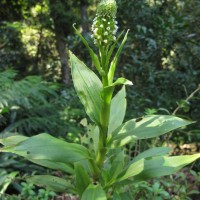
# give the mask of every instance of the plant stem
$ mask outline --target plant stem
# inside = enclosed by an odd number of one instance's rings
[[[102,109],[100,115],[100,123],[101,123],[100,127],[99,140],[98,151],[96,161],[98,166],[101,168],[104,162],[106,153],[106,142],[107,138],[109,121],[110,115],[110,108],[111,104],[112,92],[111,90],[106,90],[105,87],[108,86],[108,78],[107,76],[103,76],[102,78],[103,86],[104,89],[102,93],[103,104]]]
[[[185,99],[185,103],[186,102],[193,98],[193,97],[196,93],[200,91],[200,83],[197,88]],[[169,141],[171,138],[173,134],[173,132],[172,132],[167,136],[169,137],[165,138],[165,140],[167,143],[167,145],[169,145]],[[172,115],[176,115],[176,114],[179,110],[181,107],[181,105],[177,105],[179,106],[173,111]]]
[[[189,101],[192,97],[193,99],[193,97],[200,89],[200,83],[197,88],[197,89],[194,90],[185,100],[185,102]],[[175,115],[177,112],[181,107],[181,105],[180,105],[173,111],[172,115]]]

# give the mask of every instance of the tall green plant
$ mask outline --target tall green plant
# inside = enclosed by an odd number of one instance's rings
[[[128,30],[116,52],[115,48],[122,35],[116,38],[117,28],[117,23],[115,19],[117,8],[115,0],[102,0],[98,5],[97,10],[97,14],[93,22],[92,29],[93,32],[92,37],[99,51],[97,55],[90,47],[87,42],[75,27],[76,32],[88,49],[92,60],[102,80],[70,51],[70,57],[72,72],[72,76],[75,88],[80,99],[85,108],[87,114],[93,122],[95,124],[88,133],[88,139],[84,143],[88,144],[87,146],[79,144],[69,143],[46,134],[41,134],[31,137],[17,136],[1,139],[0,142],[4,145],[0,152],[11,152],[20,155],[37,164],[53,169],[59,170],[73,175],[75,179],[71,183],[61,178],[47,175],[39,175],[28,178],[35,184],[45,186],[57,192],[70,192],[78,194],[81,200],[103,200],[110,199],[117,200],[134,199],[126,193],[126,186],[155,177],[158,177],[174,173],[183,167],[199,158],[200,154],[184,156],[176,156],[172,157],[168,155],[171,149],[167,147],[158,147],[150,149],[140,154],[132,159],[127,159],[124,146],[130,142],[136,140],[156,137],[169,132],[175,129],[191,124],[192,122],[173,116],[159,115],[146,116],[128,121],[123,123],[126,107],[126,95],[125,86],[123,86],[115,96],[113,94],[116,86],[124,85],[133,85],[130,81],[122,77],[115,80],[114,77],[117,63],[128,34]]]

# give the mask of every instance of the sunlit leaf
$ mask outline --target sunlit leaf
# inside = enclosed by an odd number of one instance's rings
[[[104,88],[107,88],[114,87],[118,85],[132,85],[134,84],[130,81],[122,77],[120,78],[118,78],[115,82],[108,86]]]
[[[71,173],[73,169],[73,163],[82,160],[90,159],[90,154],[88,150],[84,147],[78,144],[70,143],[64,141],[56,138],[47,134],[38,134],[40,135],[33,136],[22,141],[23,142],[18,143],[15,145],[8,146],[4,146],[1,150],[3,152],[10,152],[22,156],[31,161],[40,165],[55,169],[66,170],[70,172]],[[7,140],[11,140],[10,138]]]
[[[70,56],[72,71],[72,76],[74,84],[74,86],[81,101],[85,108],[86,112],[91,119],[93,121],[97,124],[101,123],[100,122],[100,113],[102,106],[102,101],[101,96],[100,94],[103,88],[102,84],[100,80],[92,70],[91,70],[73,54],[70,51]]]
[[[111,141],[115,141],[115,145],[121,146],[131,141],[131,140],[140,139],[144,139],[156,137],[169,132],[173,130],[190,124],[193,123],[193,122],[179,118],[174,116],[166,115],[152,115],[148,116],[142,117],[138,119],[133,119],[123,124],[117,129],[113,132],[112,137],[113,137]]]
[[[102,187],[100,186],[102,185],[94,185],[90,184],[84,192],[82,196],[81,200],[107,200],[106,195]]]
[[[126,98],[126,94],[125,87],[121,87],[123,88],[115,95],[116,96],[112,99],[111,104],[110,118],[109,122],[108,133],[111,133],[117,128],[121,125],[124,119],[125,114],[126,110],[126,103],[127,105]]]
[[[132,180],[137,181],[139,181],[146,180],[150,178],[159,177],[172,174],[176,172],[186,165],[190,164],[191,163],[197,159],[200,158],[200,152],[199,154],[180,156],[172,156],[174,157],[165,156],[153,157],[149,159],[148,158],[139,160],[135,162],[130,164],[124,172],[119,176],[118,181],[122,181],[131,177],[135,178]]]
[[[143,158],[148,158],[158,156],[165,155],[169,153],[172,149],[173,148],[165,147],[155,147],[150,149],[149,149],[139,154],[138,156],[134,157],[132,161],[130,162],[132,163],[142,159]]]

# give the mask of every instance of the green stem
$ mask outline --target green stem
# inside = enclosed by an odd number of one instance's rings
[[[102,68],[106,73],[107,75],[108,71],[108,66],[106,62],[107,60],[108,53],[109,45],[106,46],[102,47],[104,46],[99,47],[100,56],[101,60],[100,58]],[[108,86],[108,84],[107,82],[105,86]]]
[[[106,90],[104,89],[102,95],[103,103],[103,104],[100,116],[100,121],[101,125],[100,126],[99,141],[97,157],[96,161],[98,166],[100,167],[103,165],[105,158],[105,156],[107,151],[106,146],[106,142],[107,138],[109,121],[110,115],[110,109],[111,103],[112,93],[110,90]],[[107,85],[108,87],[108,78],[109,77],[106,76],[102,77],[103,87],[105,88]]]

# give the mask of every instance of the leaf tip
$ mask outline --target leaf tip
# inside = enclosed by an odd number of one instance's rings
[[[77,23],[73,23],[72,27],[73,27],[76,32],[77,30],[75,26],[76,24]]]

